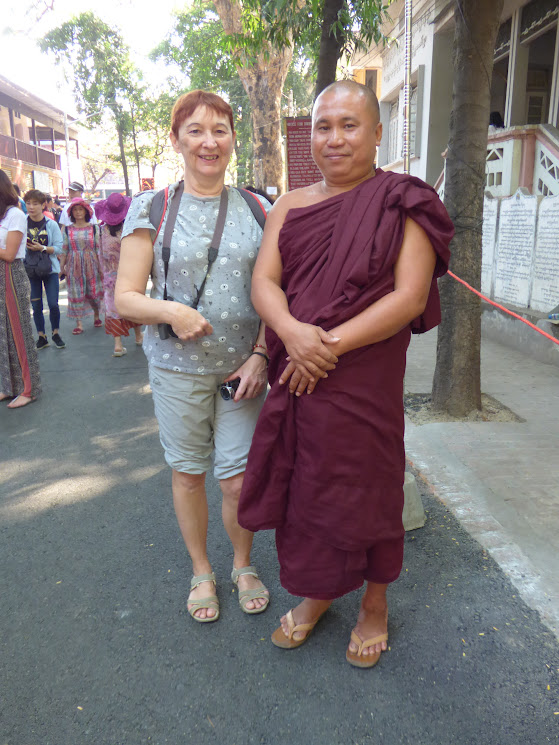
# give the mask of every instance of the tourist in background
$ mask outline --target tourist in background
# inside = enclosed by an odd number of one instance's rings
[[[27,218],[18,205],[18,196],[5,172],[0,169],[0,401],[13,399],[7,406],[12,409],[22,407],[34,401],[41,391],[38,359],[34,341],[29,310],[30,304],[30,285],[23,262],[25,257],[27,230]]]
[[[99,230],[97,225],[90,224],[94,213],[91,206],[80,197],[72,201],[68,208],[68,214],[72,224],[64,229],[63,238],[63,251],[60,263],[61,274],[65,274],[67,279],[68,303],[68,317],[76,320],[76,327],[72,330],[73,335],[83,334],[83,320],[94,312],[94,327],[101,327],[100,313],[103,297],[102,279],[99,258]]]
[[[113,357],[122,357],[127,351],[123,345],[122,336],[129,337],[129,329],[134,329],[136,345],[141,345],[143,339],[141,325],[121,318],[115,307],[114,300],[114,292],[120,257],[121,237],[123,224],[132,199],[119,193],[113,193],[105,200],[98,202],[95,206],[95,211],[98,219],[101,224],[100,233],[100,260],[103,279],[105,314],[105,332],[115,338]]]
[[[27,223],[28,251],[36,252],[40,251],[49,255],[52,269],[50,273],[44,277],[34,276],[29,277],[31,289],[31,303],[34,321],[39,337],[36,344],[38,350],[48,347],[49,343],[45,330],[45,324],[43,312],[43,286],[46,295],[53,341],[57,349],[62,349],[66,346],[59,333],[60,318],[59,299],[59,276],[60,268],[59,257],[62,252],[63,240],[60,228],[54,220],[48,217],[44,210],[47,203],[47,196],[38,190],[32,189],[25,193],[24,200],[28,211]]]
[[[62,210],[60,215],[59,224],[62,226],[71,226],[72,221],[69,215],[69,206],[74,199],[83,199],[84,191],[84,187],[79,181],[72,181],[68,187],[68,199],[66,204]],[[94,214],[93,214],[90,220],[91,224],[96,224],[97,220]]]

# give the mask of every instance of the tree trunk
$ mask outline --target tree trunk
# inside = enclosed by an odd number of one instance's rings
[[[490,92],[494,47],[504,0],[457,0],[455,15],[453,106],[451,117],[445,180],[445,205],[457,231],[451,245],[451,271],[479,290],[481,282],[481,242],[488,126],[490,109]],[[454,416],[464,416],[472,411],[481,409],[480,364],[481,320],[481,302],[475,295],[450,277],[445,276],[440,282],[442,321],[438,331],[437,358],[432,393],[433,406]]]
[[[138,190],[141,191],[142,185],[140,167],[140,160],[137,145],[134,110],[132,105],[131,118],[132,129],[133,141],[134,153],[137,170],[138,178]]]
[[[279,50],[268,44],[267,54],[262,53],[245,65],[237,64],[237,71],[251,103],[253,136],[253,170],[255,186],[264,190],[268,187],[276,187],[279,195],[283,190],[283,159],[281,135],[281,98],[288,70],[292,57],[292,47]],[[226,34],[242,33],[241,16],[241,6],[237,0],[214,0],[214,5],[219,16]]]
[[[111,171],[109,168],[105,168],[100,176],[95,176],[95,175],[92,169],[90,173],[92,180],[88,187],[87,191],[94,192],[97,186],[102,180],[105,176],[111,173]]]
[[[321,91],[336,80],[337,63],[341,55],[345,39],[343,32],[339,30],[335,33],[331,30],[345,4],[345,0],[324,0],[324,5],[321,30],[321,36],[318,57],[318,65],[315,89],[315,100]]]
[[[126,195],[130,196],[129,182],[125,151],[124,148],[124,144],[123,127],[121,123],[117,121],[117,128],[119,145],[120,153],[120,158],[123,170],[125,186]]]

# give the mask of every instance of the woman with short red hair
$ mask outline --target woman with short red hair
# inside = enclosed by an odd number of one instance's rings
[[[208,507],[205,488],[205,474],[212,465],[223,495],[222,518],[233,548],[232,582],[238,587],[241,611],[251,614],[263,612],[270,598],[250,560],[253,534],[238,526],[237,505],[254,428],[265,396],[267,358],[263,327],[250,301],[251,274],[262,237],[262,229],[239,191],[224,186],[225,174],[234,146],[235,135],[231,107],[216,94],[198,90],[179,97],[173,109],[170,139],[175,150],[184,160],[184,181],[169,186],[167,204],[155,215],[152,191],[134,197],[122,231],[121,256],[115,294],[116,309],[124,319],[147,324],[143,345],[148,360],[150,383],[165,457],[172,470],[172,489],[176,515],[193,567],[187,609],[193,619],[201,623],[215,622],[219,616],[216,580],[207,551]],[[153,285],[150,297],[146,297],[145,290],[150,273]]]

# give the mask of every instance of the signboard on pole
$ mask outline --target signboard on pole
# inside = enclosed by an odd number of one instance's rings
[[[287,176],[288,190],[304,187],[322,180],[322,176],[312,158],[310,145],[311,137],[311,117],[287,117],[285,121],[287,164]]]

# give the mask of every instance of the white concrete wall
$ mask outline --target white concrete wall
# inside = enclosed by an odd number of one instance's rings
[[[416,131],[416,149],[410,160],[410,173],[434,185],[443,168],[442,154],[448,143],[448,127],[452,98],[452,33],[435,33],[428,2],[422,8],[414,7],[414,22],[412,30],[412,85],[418,84],[418,101]],[[382,59],[382,77],[380,101],[383,105],[384,145],[379,154],[379,164],[400,172],[404,169],[402,158],[404,61],[404,34],[398,36],[398,45],[394,44],[389,48],[371,55],[367,61],[367,66],[379,66],[378,59]],[[390,104],[399,99],[399,113],[397,158],[391,162],[386,160],[388,149],[388,113]]]

